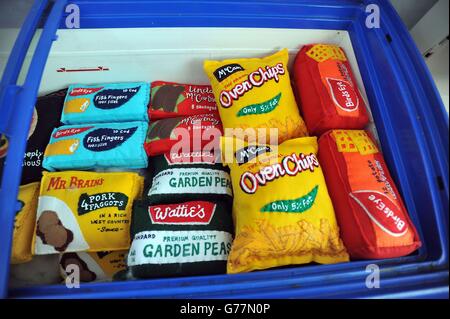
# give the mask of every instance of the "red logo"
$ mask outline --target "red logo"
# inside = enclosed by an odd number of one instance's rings
[[[374,223],[386,233],[394,237],[400,237],[406,234],[408,229],[408,225],[403,211],[397,207],[397,206],[392,200],[382,193],[374,191],[363,191],[350,192],[350,196],[359,204]]]
[[[56,131],[53,135],[53,138],[58,138],[70,136],[79,134],[92,128],[92,125],[91,127],[75,128],[70,128]]]
[[[175,204],[151,206],[148,207],[149,216],[153,224],[166,224],[189,225],[206,225],[210,223],[216,208],[216,204],[210,202],[200,201],[194,201],[181,204]]]
[[[358,96],[356,92],[350,83],[344,80],[333,79],[331,78],[326,78],[330,89],[330,93],[335,104],[343,110],[347,112],[352,112],[358,109],[359,105],[359,100]]]
[[[103,89],[103,87],[98,87],[100,88],[74,88],[70,91],[69,95],[72,96],[76,96],[87,95],[98,92],[99,91]]]

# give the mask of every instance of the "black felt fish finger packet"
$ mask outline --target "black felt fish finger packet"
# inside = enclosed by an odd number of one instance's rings
[[[21,183],[23,185],[40,181],[42,177],[42,167],[44,151],[50,139],[51,134],[54,128],[59,126],[61,114],[67,89],[62,89],[37,98],[33,112],[32,119],[29,130],[26,149],[24,156]],[[6,156],[8,143],[5,136],[0,139],[0,178]]]
[[[158,205],[152,205],[147,201],[136,201],[133,206],[133,213],[130,231],[132,242],[127,260],[127,264],[132,276],[138,278],[168,277],[198,275],[220,274],[226,272],[226,264],[233,237],[233,227],[231,213],[231,203],[224,201],[193,201],[176,204]]]
[[[171,160],[169,152],[166,154],[149,158],[150,184],[146,186],[146,195],[150,203],[155,204],[161,204],[176,203],[193,200],[221,200],[232,201],[232,192],[231,179],[229,173],[229,169],[220,163],[210,163],[206,162],[200,163],[186,163]]]

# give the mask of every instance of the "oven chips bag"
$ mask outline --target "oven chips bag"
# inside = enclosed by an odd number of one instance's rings
[[[53,254],[65,252],[93,252],[102,251],[125,250],[129,248],[130,241],[129,228],[133,201],[142,194],[143,178],[135,173],[100,173],[76,171],[67,171],[52,173],[44,172],[41,184],[39,201],[37,211],[33,249],[36,255]]]
[[[277,146],[248,144],[236,138],[224,137],[221,144],[224,161],[230,168],[234,195],[233,214],[236,235],[228,261],[227,273],[237,273],[294,264],[303,264],[313,262],[328,264],[348,261],[349,257],[339,235],[339,230],[320,165],[316,155],[318,149],[316,137],[299,138],[287,141]]]
[[[36,216],[36,211],[39,192],[39,182],[35,182],[26,185],[20,186],[18,197],[18,199],[20,210],[17,211],[14,224],[13,241],[11,257],[11,263],[14,264],[29,262],[32,258],[32,242]]]
[[[266,129],[266,136],[269,137],[271,127],[278,130],[278,143],[290,139],[308,135],[305,124],[300,115],[291,86],[289,74],[287,67],[288,63],[288,50],[284,49],[275,54],[261,59],[256,58],[244,59],[235,59],[220,61],[204,61],[204,67],[205,71],[211,82],[224,129]],[[235,132],[235,136],[251,141],[255,139],[246,132]]]

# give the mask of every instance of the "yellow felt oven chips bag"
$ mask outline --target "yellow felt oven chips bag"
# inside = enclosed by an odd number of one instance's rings
[[[18,199],[20,210],[16,212],[16,215],[14,224],[13,241],[11,257],[11,263],[14,264],[29,262],[32,258],[32,243],[34,227],[35,227],[36,213],[39,191],[39,182],[35,182],[26,185],[20,186],[19,190]]]
[[[264,58],[234,59],[219,61],[204,61],[204,69],[211,83],[224,129],[266,129],[266,137],[268,142],[271,128],[278,130],[278,141],[281,142],[293,138],[307,136],[307,130],[304,122],[300,115],[291,86],[289,74],[287,67],[288,63],[288,50],[284,49],[275,54]],[[251,141],[255,140],[254,136],[245,132],[235,132],[235,136]]]
[[[128,250],[130,243],[129,230],[133,201],[141,196],[143,185],[143,178],[137,174],[121,172],[113,173],[99,173],[79,171],[67,171],[63,172],[44,172],[41,183],[39,201],[37,211],[34,241],[34,251],[36,255],[53,254],[65,252],[89,252],[123,250]]]
[[[299,138],[287,141],[277,146],[248,144],[236,138],[223,137],[221,143],[224,162],[230,167],[234,195],[233,214],[236,236],[228,260],[227,273],[238,273],[287,265],[314,262],[325,264],[349,261],[349,257],[339,235],[339,231],[332,204],[316,154],[318,149],[316,137]]]

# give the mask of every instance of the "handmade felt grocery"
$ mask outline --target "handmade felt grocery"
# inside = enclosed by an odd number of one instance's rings
[[[152,122],[149,126],[145,144],[146,153],[150,156],[154,156],[163,154],[169,152],[174,153],[189,152],[219,149],[219,139],[223,134],[223,130],[219,115],[216,113],[204,114],[183,117],[178,117],[159,120]]]
[[[231,248],[233,228],[231,213],[231,204],[223,201],[211,201],[199,200],[165,205],[152,205],[145,201],[137,201],[134,206],[131,228],[132,242],[127,261],[133,277],[140,278],[168,277],[175,276],[204,275],[225,273],[228,254]]]
[[[65,99],[61,122],[65,124],[75,124],[120,122],[143,121],[148,121],[147,107],[149,102],[150,94],[150,87],[149,83],[143,82],[132,82],[128,83],[119,83],[90,85],[76,84],[69,86]]]
[[[337,46],[328,44],[305,45],[298,54],[294,62],[293,75],[296,90],[300,101],[301,110],[310,133],[318,136],[330,129],[363,129],[369,121],[365,103],[362,97],[347,57],[343,49]]]
[[[212,89],[210,85],[203,85],[185,84],[161,81],[155,81],[151,83],[151,97],[148,112],[151,121],[167,118],[213,113],[217,113],[217,107]]]
[[[111,281],[116,274],[126,269],[126,258],[128,253],[128,249],[123,251],[115,251],[97,252],[89,253],[85,252],[71,253],[64,253],[60,255],[60,270],[63,278],[65,279],[73,273],[73,267],[77,265],[80,276],[80,282],[96,282]]]
[[[51,136],[51,140],[46,149],[44,155],[43,167],[50,171],[76,169],[85,170],[97,168],[113,168],[138,169],[147,167],[147,156],[144,147],[144,142],[148,127],[147,122],[127,122],[125,123],[112,123],[63,126],[54,130]]]
[[[13,239],[11,258],[11,263],[14,264],[29,262],[32,258],[32,242],[34,231],[36,216],[36,212],[39,193],[39,182],[35,182],[19,187],[18,202],[20,208],[16,213],[14,224]]]
[[[153,204],[158,204],[175,203],[192,200],[214,200],[219,199],[227,201],[231,201],[233,194],[229,169],[218,163],[213,163],[209,162],[203,163],[182,163],[170,160],[170,154],[165,154],[149,158],[149,178],[150,182],[145,192],[148,201]]]
[[[334,130],[326,133],[319,139],[319,157],[322,165],[341,230],[341,235],[350,255],[354,259],[373,259],[398,257],[410,254],[421,246],[421,241],[404,205],[401,196],[396,187],[380,151],[370,133],[360,130]]]
[[[236,235],[228,261],[227,273],[237,273],[288,265],[314,262],[328,264],[348,261],[349,257],[339,235],[339,229],[335,218],[333,206],[330,199],[317,155],[317,137],[300,138],[287,141],[279,145],[264,145],[248,144],[238,139],[228,137],[222,139],[222,152],[225,162],[230,168],[234,194],[233,211]]]
[[[129,230],[132,206],[134,200],[142,195],[143,178],[135,173],[100,173],[77,171],[66,171],[53,173],[45,172],[41,183],[33,250],[37,255],[46,254],[52,254],[64,252],[92,252],[118,250],[125,250],[129,248],[130,241]]]
[[[36,101],[28,134],[27,143],[22,165],[21,185],[27,184],[40,181],[42,174],[43,155],[46,147],[49,142],[52,131],[60,125],[60,121],[61,113],[64,101],[64,96],[68,89],[63,89],[58,91],[52,92],[45,96],[39,97]],[[7,152],[7,148],[8,144],[7,139],[2,137],[0,141],[0,172],[2,171]]]
[[[277,130],[279,142],[294,138],[308,135],[304,122],[300,115],[291,86],[288,68],[288,50],[284,49],[272,55],[264,58],[234,59],[219,61],[204,61],[204,67],[205,71],[212,85],[224,129],[241,129],[245,131],[235,131],[235,136],[251,141],[255,140],[258,133],[252,134],[244,129],[256,129],[260,128],[265,130],[266,141],[270,141],[270,128]]]

